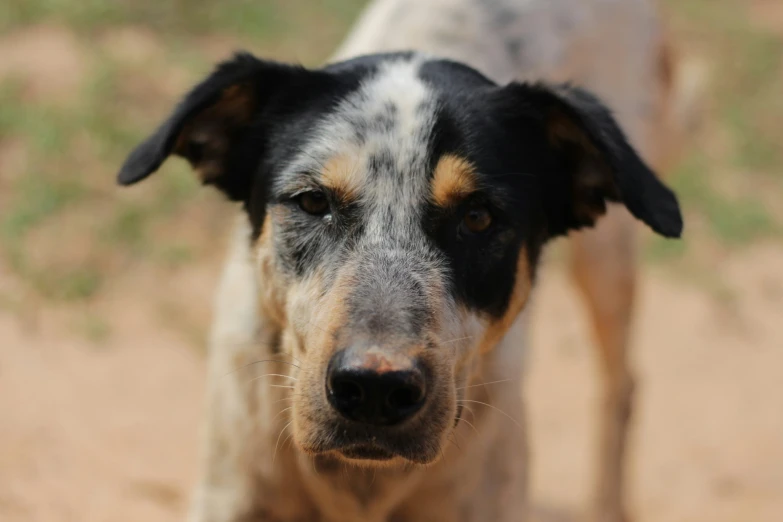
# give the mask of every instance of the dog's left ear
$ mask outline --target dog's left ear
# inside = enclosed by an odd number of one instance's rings
[[[680,237],[684,225],[675,193],[660,181],[634,150],[607,108],[595,97],[586,91],[565,85],[555,86],[512,83],[502,89],[505,96],[511,96],[516,111],[521,111],[527,121],[533,123],[548,152],[549,171],[540,173],[549,236],[563,235],[570,230],[593,226],[598,218],[605,213],[607,201],[623,203],[635,217],[644,222],[660,235],[667,237]]]
[[[213,73],[196,86],[180,103],[168,119],[150,136],[129,154],[118,175],[118,184],[131,185],[144,179],[157,170],[172,153],[184,157],[198,174],[203,183],[214,185],[225,193],[231,200],[243,200],[247,198],[264,149],[264,130],[268,125],[285,118],[285,111],[298,103],[304,103],[303,90],[312,91],[308,87],[316,73],[302,68],[258,59],[247,53],[238,53],[233,59],[220,64]]]

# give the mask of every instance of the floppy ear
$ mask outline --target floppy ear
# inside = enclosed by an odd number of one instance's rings
[[[667,237],[680,237],[683,225],[679,204],[674,193],[660,181],[634,150],[608,109],[595,97],[584,90],[564,85],[557,86],[518,84],[511,84],[503,89],[511,92],[518,107],[523,107],[524,114],[538,123],[552,160],[553,172],[542,173],[546,215],[550,236],[565,234],[570,230],[593,226],[598,218],[605,213],[607,202],[622,202],[634,216],[644,222],[660,235]]]
[[[157,170],[170,154],[175,154],[187,159],[204,184],[214,184],[234,200],[244,200],[250,192],[253,178],[263,151],[263,121],[272,117],[284,93],[289,97],[292,89],[300,88],[310,73],[302,68],[260,60],[247,53],[239,53],[231,60],[220,64],[213,73],[193,89],[176,108],[171,116],[150,136],[130,153],[117,176],[120,185],[129,185],[139,182]]]

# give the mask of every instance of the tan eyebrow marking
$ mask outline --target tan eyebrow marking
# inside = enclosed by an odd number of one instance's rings
[[[475,167],[466,159],[455,155],[447,154],[438,161],[431,184],[432,196],[435,203],[441,207],[449,207],[477,189],[477,181]]]
[[[349,154],[340,154],[331,158],[326,162],[321,170],[320,180],[324,187],[331,189],[340,197],[349,200],[353,200],[358,199],[361,189],[366,180],[364,171],[357,157]]]

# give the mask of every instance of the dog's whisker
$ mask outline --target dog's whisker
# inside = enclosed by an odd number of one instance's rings
[[[286,378],[290,379],[294,381],[298,381],[299,380],[295,377],[283,374],[271,373],[267,374],[255,377],[248,382],[253,382],[257,380],[259,380],[265,377],[279,377]]]
[[[281,352],[274,355],[278,356],[289,357],[294,360],[297,364],[302,364],[301,360],[294,356],[293,354],[285,352]]]
[[[279,385],[271,384],[268,386],[276,388],[284,388],[295,389],[295,387],[293,386],[283,385]]]
[[[455,389],[457,390],[462,390],[470,388],[478,387],[495,384],[509,382],[513,379],[502,379],[504,380],[499,380],[482,383],[473,385],[465,386],[458,388]]]
[[[283,397],[283,398],[273,401],[273,405],[274,404],[285,401],[290,401],[295,399],[295,397]]]
[[[311,461],[313,470],[316,476],[319,476],[320,474],[317,469],[316,460],[315,456],[311,457]]]
[[[458,420],[465,423],[472,428],[477,435],[479,435],[479,431],[478,430],[472,423],[468,421],[464,418],[463,417],[459,417]]]
[[[444,345],[453,343],[465,340],[469,340],[474,338],[474,336],[464,336],[466,337],[455,338],[457,339],[452,339],[448,341],[441,342],[441,345]]]
[[[251,362],[236,368],[233,370],[227,373],[224,377],[231,375],[251,366],[262,363],[268,363],[273,362],[285,364],[295,367],[301,371],[301,367],[295,364],[285,361],[278,360],[274,359],[265,359]]]
[[[476,417],[475,412],[470,408],[464,404],[462,404],[462,409],[466,410],[467,411],[471,414],[475,422]]]
[[[294,443],[294,433],[293,431],[284,439],[283,440],[283,445],[279,448],[284,449],[285,447],[286,442],[290,443],[289,446],[290,448],[293,443]]]
[[[464,444],[466,440],[469,442],[468,436],[465,434],[458,431],[454,431],[455,435],[460,443]]]
[[[462,400],[458,400],[458,402],[465,402],[474,403],[486,406],[500,413],[512,421],[515,425],[521,429],[523,429],[522,425],[518,421],[512,417],[507,413],[501,409],[491,404],[479,401],[463,399]]]
[[[288,411],[292,410],[294,406],[293,405],[283,409],[277,414],[272,418],[271,422],[273,422],[282,414],[287,411]]]
[[[259,380],[265,377],[286,377],[292,379],[293,381],[297,381],[299,380],[293,377],[280,374],[266,374],[261,376],[248,380],[248,384]],[[269,386],[278,387],[284,387],[281,385],[271,385]],[[293,385],[289,387],[293,388]]]
[[[312,320],[307,319],[307,323],[317,329],[324,333],[329,334],[329,332],[325,329],[316,324],[314,324],[316,323]]]
[[[460,451],[462,451],[461,448],[454,438],[454,433],[453,431],[448,440]]]
[[[293,422],[293,420],[292,420],[284,426],[281,430],[276,442],[275,449],[273,454],[272,465],[274,465],[278,448],[279,443],[282,435],[286,430]]]

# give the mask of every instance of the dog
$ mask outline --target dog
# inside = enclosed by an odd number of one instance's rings
[[[637,219],[664,237],[680,237],[683,224],[677,197],[652,171],[663,169],[672,146],[673,59],[653,3],[643,0],[376,0],[369,5],[351,34],[326,66],[314,70],[240,54],[221,64],[186,96],[166,121],[128,156],[117,177],[121,185],[135,184],[158,170],[171,154],[185,158],[203,181],[242,206],[217,294],[210,344],[207,411],[200,476],[191,511],[192,522],[385,522],[524,521],[528,465],[523,403],[518,387],[492,384],[521,376],[528,303],[544,244],[563,235],[571,239],[574,276],[592,315],[605,382],[594,519],[603,522],[627,521],[623,490],[623,458],[633,385],[626,358],[635,284],[634,235]]]

